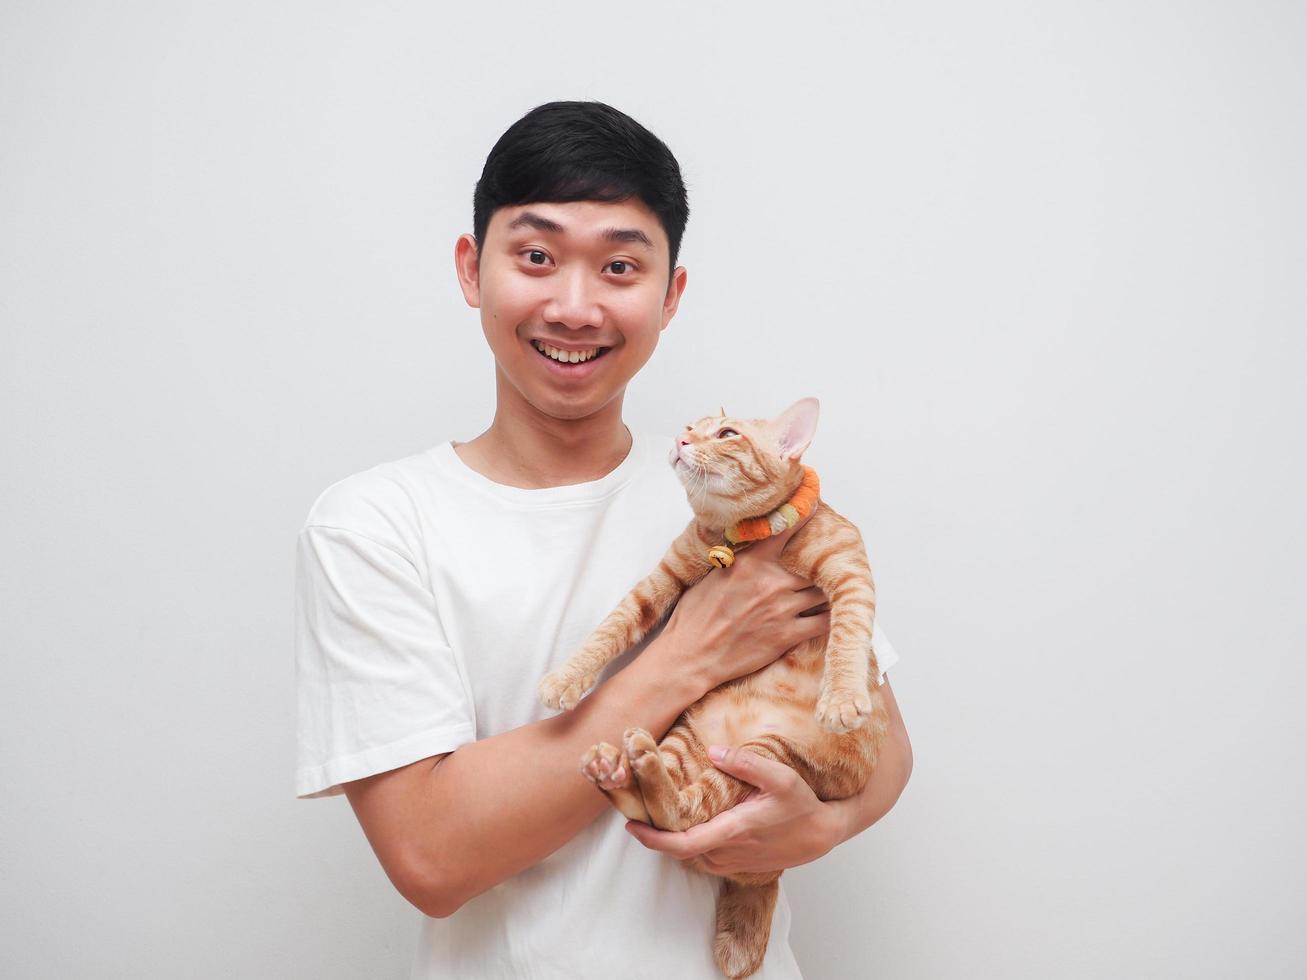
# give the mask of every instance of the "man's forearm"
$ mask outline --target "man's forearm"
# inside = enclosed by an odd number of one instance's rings
[[[912,770],[912,750],[906,731],[901,725],[890,727],[889,735],[882,747],[875,769],[863,790],[855,796],[831,803],[838,821],[838,843],[857,835],[882,818],[895,804],[903,792]]]
[[[625,728],[639,725],[660,738],[686,707],[704,694],[703,681],[683,670],[671,669],[678,660],[658,645],[667,642],[660,636],[632,663],[607,681],[572,711],[463,746],[432,767],[413,806],[407,838],[418,853],[406,856],[423,869],[428,914],[449,914],[471,898],[548,856],[596,818],[609,804],[578,772],[580,755],[596,741],[618,743]]]

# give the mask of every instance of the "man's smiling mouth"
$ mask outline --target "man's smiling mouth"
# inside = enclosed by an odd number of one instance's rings
[[[560,363],[581,363],[601,357],[612,348],[606,347],[595,347],[570,351],[555,347],[539,340],[532,340],[531,344],[543,356]]]

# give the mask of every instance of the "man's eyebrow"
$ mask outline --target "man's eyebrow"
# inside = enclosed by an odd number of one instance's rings
[[[563,226],[549,219],[528,211],[522,213],[507,226],[509,230],[524,226],[530,227],[543,232],[558,234],[564,231]]]
[[[560,224],[550,219],[530,211],[524,211],[508,224],[508,231],[523,227],[529,227],[539,231],[554,234],[562,234],[566,229]],[[655,247],[649,236],[643,230],[628,228],[609,228],[602,231],[602,236],[606,241],[626,243],[639,243],[652,251]]]
[[[622,229],[610,228],[603,231],[603,237],[608,241],[628,243],[639,243],[652,250],[654,246],[650,238],[642,231],[638,229]]]

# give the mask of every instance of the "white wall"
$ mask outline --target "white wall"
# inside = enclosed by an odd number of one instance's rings
[[[874,830],[790,878],[797,950],[810,978],[1290,977],[1304,972],[1304,632],[1307,195],[1305,8],[1295,3],[973,3],[758,5],[520,4],[117,3],[7,2],[0,12],[0,506],[3,753],[0,760],[0,974],[18,977],[396,977],[402,975],[417,915],[389,887],[343,801],[294,801],[291,594],[294,534],[318,491],[349,472],[483,429],[491,414],[491,359],[452,276],[453,239],[470,226],[471,191],[489,145],[525,109],[553,98],[603,98],[658,132],[680,157],[692,191],[686,302],[627,401],[632,423],[665,432],[717,405],[763,415],[809,393],[823,399],[823,424],[810,455],[832,502],[864,527],[880,582],[882,620],[904,657],[892,678],[916,748],[916,771],[902,803]]]

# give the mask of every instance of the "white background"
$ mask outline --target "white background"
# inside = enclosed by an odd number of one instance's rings
[[[916,770],[900,806],[864,836],[789,877],[797,952],[809,978],[1288,977],[1304,974],[1304,632],[1307,198],[1307,16],[1301,3],[668,4],[6,3],[0,13],[0,469],[2,974],[17,977],[400,977],[418,915],[388,885],[344,801],[294,801],[291,627],[294,535],[318,491],[355,470],[483,430],[492,412],[492,361],[451,267],[486,151],[532,105],[558,98],[602,98],[645,122],[679,155],[691,192],[683,308],[627,397],[629,423],[665,434],[711,409],[767,415],[810,393],[824,405],[812,462],[832,503],[864,528],[880,587],[882,621],[904,657],[892,677],[915,746]]]

